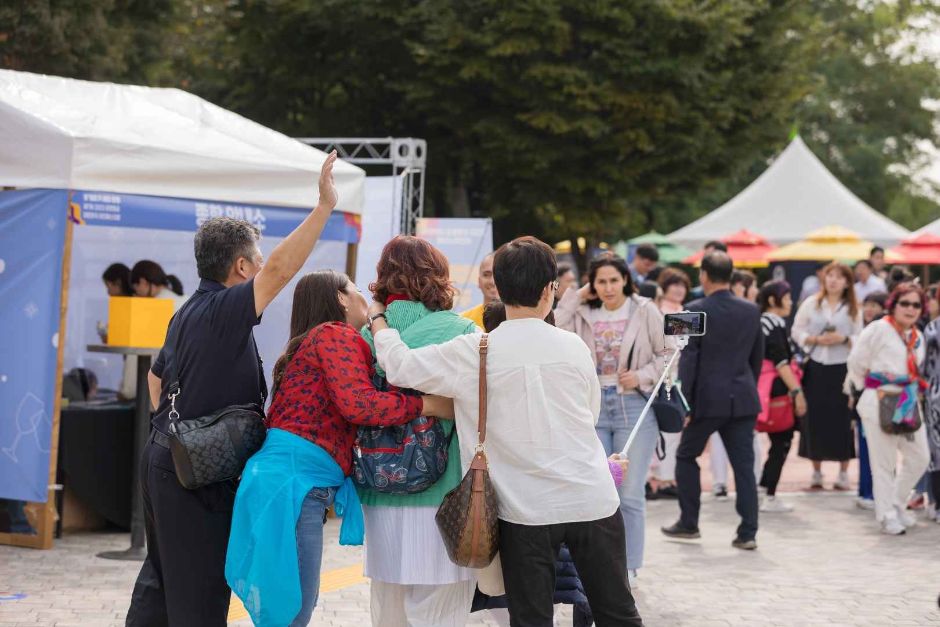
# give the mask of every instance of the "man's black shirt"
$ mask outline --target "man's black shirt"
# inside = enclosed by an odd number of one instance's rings
[[[169,408],[168,390],[174,376],[168,361],[176,359],[180,391],[175,407],[183,419],[196,418],[235,404],[259,403],[266,392],[266,384],[252,330],[260,321],[255,310],[253,280],[228,288],[217,282],[203,279],[198,289],[171,320],[165,343],[151,369],[162,381],[159,406],[151,424],[158,430],[167,434]]]

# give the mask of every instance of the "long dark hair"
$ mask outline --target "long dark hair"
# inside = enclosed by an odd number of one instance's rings
[[[589,266],[588,282],[592,287],[593,294],[593,285],[597,275],[598,270],[603,267],[608,266],[615,268],[623,277],[625,282],[623,292],[628,297],[635,293],[635,288],[630,270],[626,262],[619,256],[609,253],[603,253],[592,260]],[[586,301],[590,308],[597,308],[601,307],[602,303],[601,299],[596,296],[593,299]]]
[[[132,296],[134,293],[131,284],[131,269],[122,263],[113,263],[106,269],[102,275],[102,280],[111,283],[117,283],[120,288],[121,296]]]
[[[130,277],[131,285],[137,284],[142,278],[152,284],[169,287],[169,280],[163,268],[156,262],[149,260],[140,260],[132,268]]]
[[[272,374],[273,384],[272,396],[277,393],[287,366],[306,338],[309,331],[323,323],[346,321],[346,313],[339,299],[339,293],[345,290],[350,281],[346,275],[332,270],[324,270],[308,274],[300,279],[295,288],[294,292],[290,325],[290,339],[284,352],[275,363]]]

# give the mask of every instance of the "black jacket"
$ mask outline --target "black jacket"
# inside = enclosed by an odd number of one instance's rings
[[[679,374],[683,390],[691,406],[693,419],[700,417],[738,417],[755,416],[760,413],[761,407],[756,384],[760,373],[764,351],[764,340],[757,306],[733,295],[729,290],[721,290],[705,298],[688,304],[687,310],[706,312],[706,336],[691,338],[680,359]]]

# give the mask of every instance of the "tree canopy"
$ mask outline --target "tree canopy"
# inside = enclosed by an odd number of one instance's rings
[[[918,57],[918,29],[934,27],[940,10],[933,1],[749,0],[702,2],[695,0],[528,0],[508,3],[495,0],[361,0],[353,3],[330,0],[47,0],[0,7],[0,57],[4,66],[95,79],[142,81],[183,87],[288,134],[322,136],[417,136],[429,140],[428,210],[436,215],[493,215],[499,240],[527,231],[553,240],[577,236],[611,240],[655,228],[665,233],[718,206],[758,175],[796,129],[847,187],[876,208],[912,228],[940,215],[930,192],[912,184],[912,176],[924,161],[924,141],[939,144],[937,118],[929,103],[940,98],[940,72],[935,60]]]

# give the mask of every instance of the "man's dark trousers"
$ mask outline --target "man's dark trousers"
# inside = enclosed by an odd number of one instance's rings
[[[222,627],[226,625],[231,592],[224,578],[224,568],[236,487],[234,482],[224,482],[193,490],[183,488],[176,477],[170,451],[151,439],[143,451],[140,473],[145,515],[148,556],[136,582],[126,623],[127,627]]]
[[[499,550],[512,627],[549,627],[553,625],[553,597],[555,590],[555,562],[562,542],[567,544],[592,611],[597,627],[643,627],[628,583],[626,565],[625,536],[622,516],[619,508],[610,516],[602,520],[531,526],[499,521]]]
[[[676,479],[681,513],[680,525],[689,529],[698,529],[701,498],[700,468],[696,460],[703,452],[711,434],[717,431],[723,442],[734,473],[736,489],[736,509],[742,520],[737,532],[739,538],[746,540],[755,539],[758,527],[758,503],[754,470],[755,464],[753,442],[756,416],[731,418],[700,417],[693,419],[683,432],[676,455]]]

